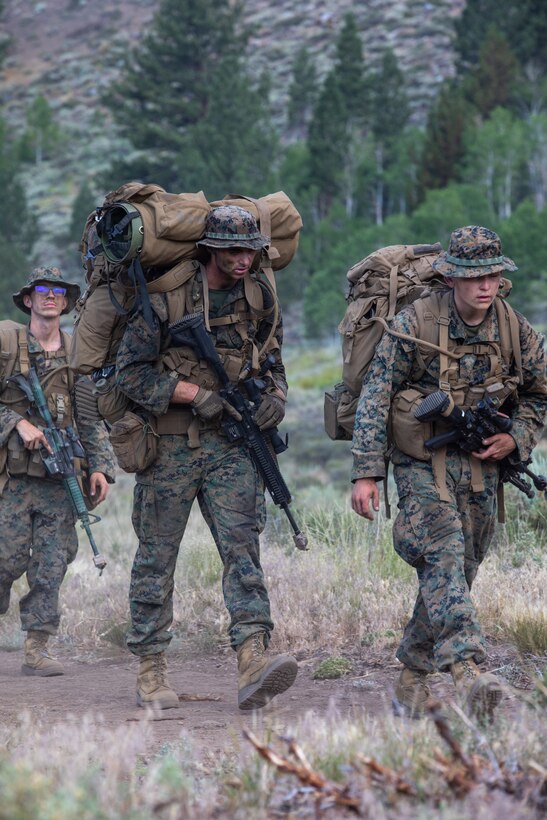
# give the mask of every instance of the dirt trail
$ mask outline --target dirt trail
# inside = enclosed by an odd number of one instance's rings
[[[258,713],[259,717],[237,710],[236,658],[232,651],[216,655],[185,658],[174,653],[169,658],[169,674],[171,683],[179,695],[212,697],[204,700],[182,700],[179,710],[171,709],[159,714],[154,721],[150,753],[158,750],[163,744],[175,742],[183,728],[191,733],[196,749],[210,753],[228,749],[241,734],[242,726],[289,728],[309,711],[320,717],[334,707],[342,716],[362,713],[377,714],[390,707],[390,692],[397,675],[397,666],[392,662],[386,669],[372,668],[360,670],[360,675],[334,680],[316,681],[311,677],[319,659],[299,660],[299,674],[293,687]],[[79,722],[84,714],[102,715],[102,724],[114,728],[142,718],[145,712],[135,705],[136,658],[125,654],[109,659],[76,659],[67,652],[55,650],[55,655],[65,665],[65,676],[46,678],[29,677],[21,675],[22,652],[0,651],[0,722],[6,726],[15,725],[19,714],[26,710],[43,724]]]
[[[168,710],[155,716],[147,752],[154,755],[164,744],[176,742],[183,730],[190,732],[196,752],[215,755],[240,743],[242,727],[247,726],[259,731],[271,726],[278,732],[290,731],[308,712],[320,718],[335,709],[341,717],[377,716],[391,709],[391,696],[400,667],[391,655],[372,654],[364,660],[355,660],[352,674],[340,679],[317,681],[311,677],[321,658],[299,659],[299,674],[293,687],[255,715],[237,709],[236,655],[227,649],[214,655],[185,657],[182,653],[173,652],[169,657],[169,673],[172,686],[182,698],[180,708]],[[7,727],[16,725],[19,714],[26,710],[43,725],[58,723],[78,723],[84,715],[100,715],[102,725],[113,729],[142,719],[146,711],[135,706],[136,659],[122,651],[108,659],[91,657],[77,658],[68,649],[60,648],[54,653],[65,665],[65,675],[51,678],[26,677],[21,674],[22,651],[0,651],[0,723]],[[449,675],[436,675],[431,680],[433,694],[443,703],[455,696]],[[504,712],[514,712],[518,707],[518,699],[509,694],[501,708]],[[506,652],[498,651],[490,669],[508,660]],[[184,700],[184,695],[205,698],[200,700]]]

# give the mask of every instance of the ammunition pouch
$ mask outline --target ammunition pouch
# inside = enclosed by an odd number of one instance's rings
[[[425,397],[423,392],[415,388],[407,388],[398,392],[392,400],[388,422],[388,434],[390,443],[404,454],[421,461],[431,461],[431,454],[425,447],[425,441],[433,436],[433,422],[424,423],[415,418],[415,411]]]
[[[130,473],[143,471],[153,464],[157,456],[157,444],[159,436],[150,417],[145,418],[130,411],[126,411],[124,415],[112,425],[110,432],[110,441],[119,465],[124,471]]]

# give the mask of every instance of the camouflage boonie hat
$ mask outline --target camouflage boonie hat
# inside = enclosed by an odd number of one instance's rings
[[[268,246],[271,242],[266,236],[260,233],[255,219],[249,212],[238,206],[220,206],[211,210],[207,216],[205,226],[205,238],[197,242],[197,245],[212,248],[246,248],[258,251]]]
[[[500,238],[494,231],[480,226],[468,226],[457,229],[452,232],[447,253],[443,251],[432,264],[433,268],[442,275],[455,278],[474,278],[491,274],[517,270],[515,263],[509,258],[502,255]]]
[[[68,282],[63,277],[63,275],[57,267],[38,267],[31,272],[25,285],[16,293],[12,295],[13,300],[16,306],[24,312],[30,315],[32,311],[23,303],[23,296],[30,293],[36,284],[45,283],[66,288],[67,305],[61,314],[66,314],[72,311],[80,294],[80,285]]]

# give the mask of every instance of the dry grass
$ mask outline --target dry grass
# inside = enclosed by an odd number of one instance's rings
[[[16,731],[0,726],[0,820],[89,820],[148,820],[152,817],[257,818],[314,816],[314,797],[262,760],[248,744],[235,745],[231,755],[208,761],[194,751],[191,737],[182,731],[179,742],[151,758],[146,756],[148,724],[140,722],[111,731],[92,715],[57,726],[41,725],[23,713]],[[341,491],[320,476],[313,487],[299,495],[299,519],[309,534],[310,552],[296,551],[285,517],[273,509],[263,538],[262,559],[276,625],[273,642],[278,649],[342,657],[373,647],[393,652],[415,601],[416,583],[413,571],[396,556],[391,545],[391,524],[380,515],[373,525],[361,520],[348,509],[346,487]],[[510,796],[483,785],[462,796],[449,787],[439,764],[440,741],[430,721],[409,722],[387,716],[373,721],[365,715],[347,720],[333,710],[324,720],[311,712],[295,726],[278,726],[280,734],[295,737],[313,767],[336,783],[348,783],[360,797],[363,816],[385,819],[455,820],[461,818],[530,820],[539,816],[534,794]],[[542,498],[528,508],[520,499],[514,503],[511,527],[480,569],[472,594],[488,638],[504,643],[533,658],[530,667],[541,672],[547,648],[545,530]],[[85,536],[62,590],[61,639],[83,654],[119,652],[129,616],[127,594],[135,540],[129,523],[133,478],[121,476],[95,529],[95,537],[110,563],[99,578]],[[228,621],[221,595],[221,564],[210,536],[197,512],[192,514],[177,565],[174,601],[174,641],[192,642],[201,652],[225,643]],[[538,684],[537,698],[531,694],[516,723],[501,721],[479,733],[456,713],[450,714],[451,729],[467,754],[481,754],[490,762],[507,762],[513,773],[538,777],[547,755],[543,693]],[[364,756],[396,771],[416,787],[417,796],[402,798],[385,785],[366,783],[356,769]],[[16,600],[27,585],[23,579],[17,583],[9,613],[0,620],[0,647],[15,648],[22,644]],[[323,817],[345,817],[341,810],[322,805]],[[284,749],[274,732],[260,740]],[[289,467],[297,476],[308,468],[303,464]]]
[[[43,727],[23,712],[16,730],[0,729],[0,789],[2,793],[0,820],[24,820],[33,816],[45,820],[63,820],[177,818],[271,818],[280,816],[309,817],[322,808],[317,817],[350,817],[327,800],[316,803],[315,789],[298,788],[298,780],[263,762],[249,745],[242,744],[228,757],[206,762],[195,753],[190,737],[182,730],[179,741],[149,760],[145,753],[148,728],[146,721],[112,730],[104,727],[98,719],[87,715],[78,721]],[[284,737],[294,738],[309,767],[351,796],[364,817],[446,820],[469,817],[493,820],[496,816],[532,820],[537,817],[541,764],[546,755],[546,739],[533,712],[523,714],[518,725],[509,722],[479,733],[455,713],[449,715],[450,734],[476,768],[488,771],[488,777],[473,782],[458,768],[431,721],[404,721],[388,716],[380,720],[365,715],[347,720],[333,708],[322,721],[311,711],[295,725],[279,727]],[[275,729],[259,736],[273,751],[286,756],[288,748]],[[394,779],[384,776],[371,777],[369,760],[377,771],[394,774],[397,782],[409,785],[409,790],[395,789]],[[518,793],[507,794],[507,779],[495,776],[504,769]]]

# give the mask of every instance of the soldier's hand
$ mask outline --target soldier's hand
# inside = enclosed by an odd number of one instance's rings
[[[50,453],[52,452],[48,442],[44,434],[41,430],[26,419],[21,419],[16,426],[17,431],[24,445],[24,447],[30,450],[36,450],[43,447]]]
[[[254,420],[261,430],[269,429],[277,426],[283,419],[285,415],[285,400],[278,395],[274,394],[265,394],[262,399],[260,404],[254,416]]]
[[[106,477],[101,472],[94,472],[90,475],[89,482],[89,492],[94,507],[104,501],[108,493],[109,487]]]
[[[379,494],[377,482],[373,479],[363,478],[355,481],[353,486],[352,497],[352,508],[357,514],[370,520],[374,518],[373,512],[370,508],[370,502],[372,501],[373,510],[378,512],[379,508]]]
[[[484,450],[472,453],[477,458],[481,460],[489,460],[498,461],[503,459],[516,449],[516,443],[512,436],[508,433],[498,433],[493,436],[483,440]]]
[[[205,420],[210,420],[220,416],[223,411],[225,411],[237,420],[241,422],[241,416],[237,410],[216,391],[210,391],[200,387],[196,395],[191,404],[197,414]]]

